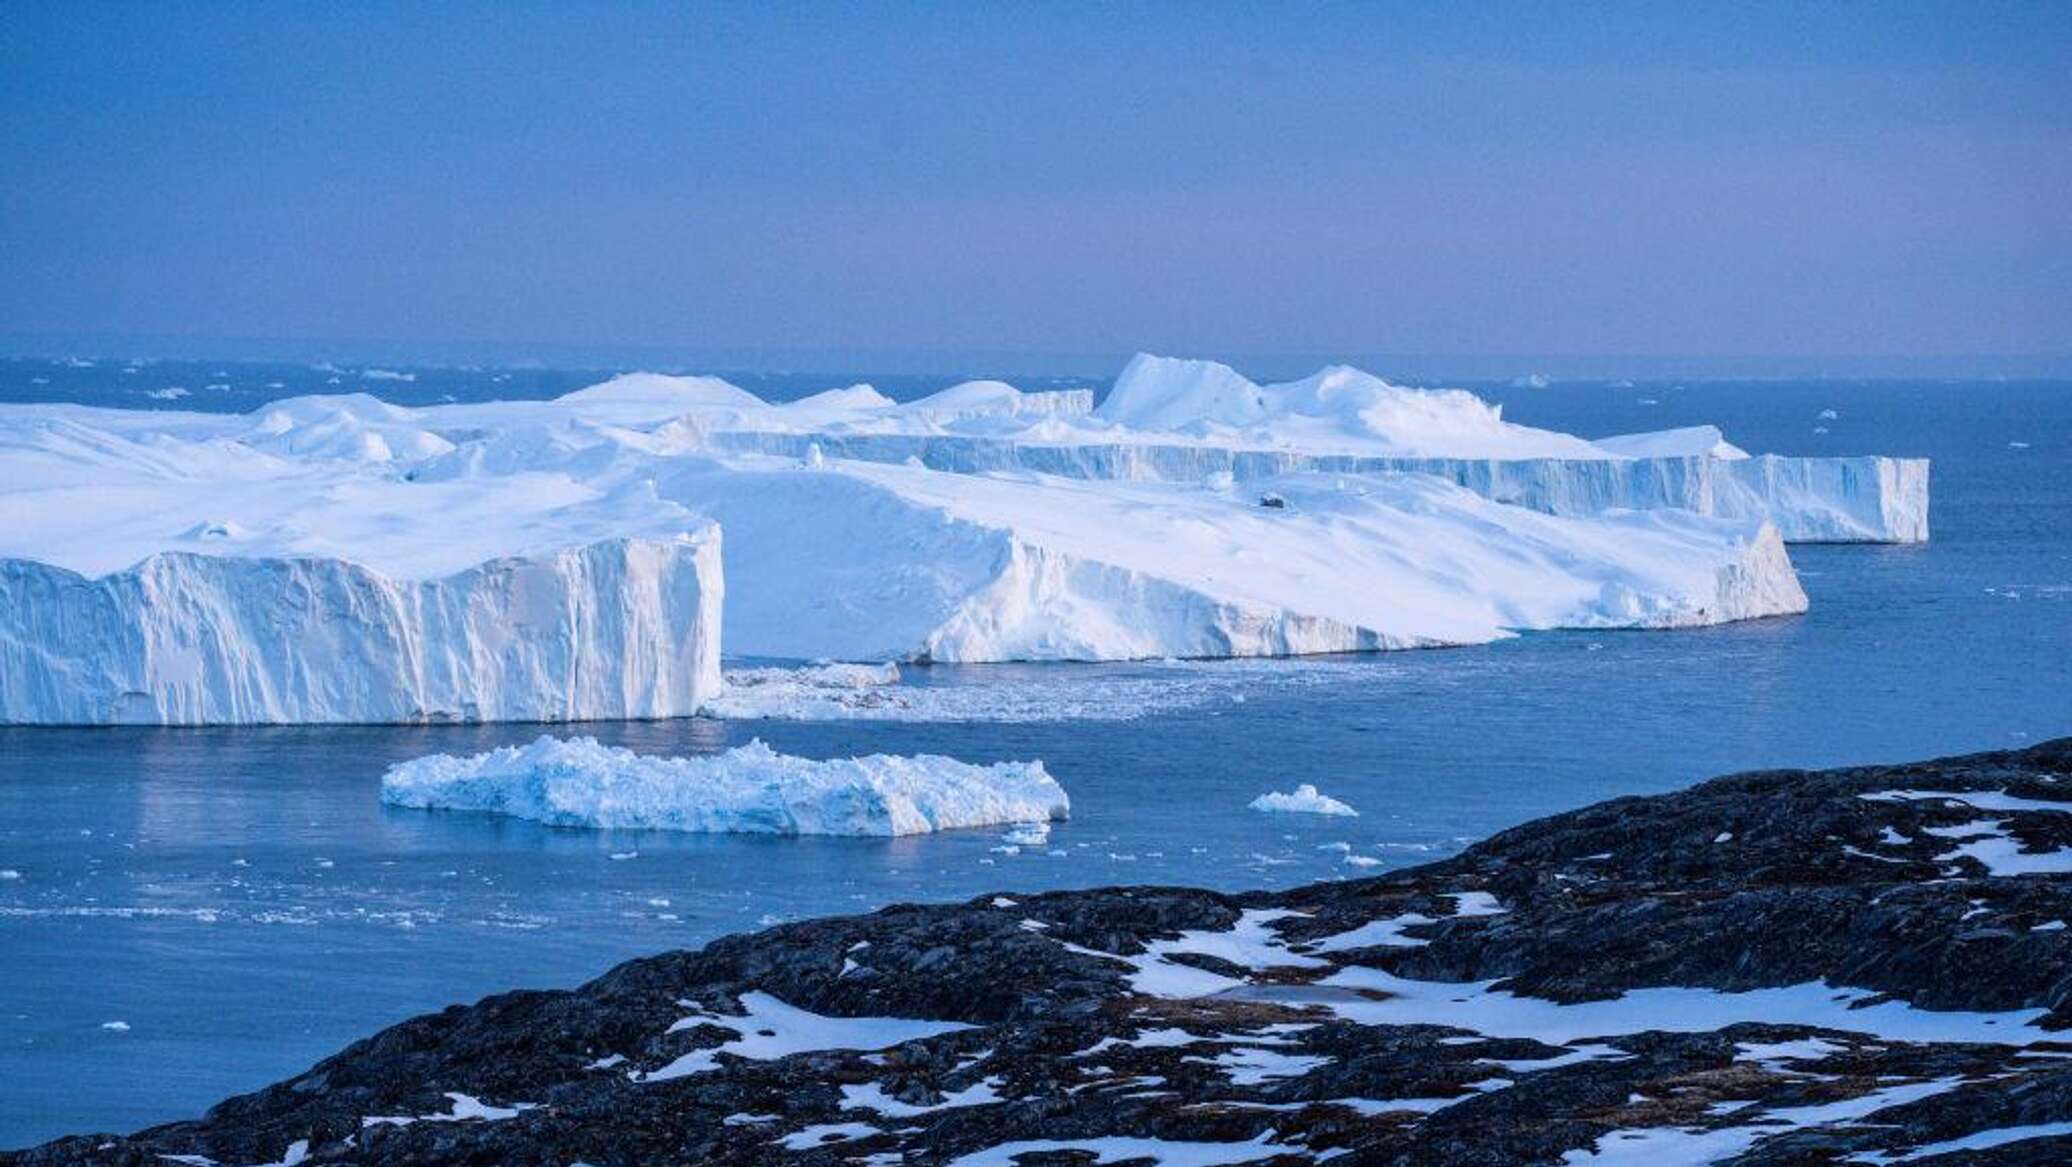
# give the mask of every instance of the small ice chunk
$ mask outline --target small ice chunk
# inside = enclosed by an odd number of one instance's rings
[[[1051,824],[1047,821],[1034,821],[1012,825],[1002,836],[1003,842],[1020,847],[1035,847],[1047,843],[1051,832]]]
[[[1358,812],[1344,802],[1321,793],[1314,785],[1303,783],[1292,792],[1269,792],[1254,799],[1249,805],[1250,809],[1263,812],[1301,813],[1356,817]]]

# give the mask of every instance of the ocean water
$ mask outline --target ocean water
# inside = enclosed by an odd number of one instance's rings
[[[2072,384],[1922,382],[1477,386],[1517,420],[1592,435],[1714,421],[1747,449],[1788,453],[1890,453],[1933,457],[1932,543],[1916,547],[1793,547],[1813,608],[1807,616],[1675,633],[1544,633],[1477,648],[1281,662],[910,669],[920,704],[946,721],[678,722],[582,727],[604,741],[662,753],[713,751],[757,737],[801,755],[936,751],[975,761],[1041,757],[1073,797],[1073,815],[1044,848],[1004,855],[992,830],[889,840],[780,839],[557,830],[489,817],[386,809],[375,798],[385,765],[430,751],[469,752],[536,737],[539,727],[0,730],[0,1148],[83,1130],[125,1130],[196,1113],[223,1095],[266,1085],[388,1022],[514,986],[575,985],[623,959],[779,920],[1005,890],[1154,882],[1260,887],[1339,877],[1436,858],[1497,829],[1609,796],[1667,790],[1738,768],[1845,764],[2021,745],[2072,732]],[[185,386],[177,407],[245,408],[283,392],[368,391],[402,401],[552,395],[594,380],[594,373],[410,369],[414,382],[284,365],[72,366],[0,361],[0,399],[163,405],[146,392]],[[1307,781],[1359,809],[1353,820],[1260,814],[1245,807],[1257,794]],[[776,375],[736,380],[772,397],[795,396],[847,378]],[[901,398],[936,389],[950,378],[868,378]]]

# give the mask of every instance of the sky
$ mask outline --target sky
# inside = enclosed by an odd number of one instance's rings
[[[2072,352],[2072,4],[847,5],[0,3],[0,335],[166,337],[227,347],[256,338],[785,353],[1352,354],[1935,357]]]

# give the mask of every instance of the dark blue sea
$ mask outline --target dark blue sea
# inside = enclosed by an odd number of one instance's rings
[[[1152,882],[1258,887],[1364,874],[1347,853],[1394,866],[1437,858],[1501,827],[1613,795],[1662,791],[1734,769],[1869,762],[2021,745],[2072,732],[2072,383],[1923,381],[1474,385],[1516,420],[1592,436],[1712,421],[1745,449],[1792,454],[1882,453],[1933,458],[1932,542],[1922,547],[1800,546],[1791,550],[1813,604],[1807,616],[1683,632],[1541,633],[1485,647],[1312,661],[913,669],[916,684],[985,689],[978,706],[1018,719],[918,723],[677,721],[582,730],[647,752],[707,752],[758,737],[794,753],[940,752],[975,761],[1040,757],[1070,792],[1074,815],[1045,848],[1004,855],[992,830],[879,842],[566,831],[495,818],[383,809],[375,792],[390,761],[529,740],[538,727],[0,731],[0,1148],[83,1130],[123,1131],[196,1113],[220,1097],[276,1081],[382,1024],[510,987],[574,985],[626,958],[784,919],[1003,890]],[[0,401],[65,400],[138,408],[248,409],[283,394],[365,391],[402,403],[552,396],[602,378],[603,371],[323,367],[196,362],[71,364],[0,360]],[[784,398],[860,379],[907,399],[961,378],[727,374],[765,397]],[[1310,781],[1361,811],[1353,820],[1256,814],[1253,796]]]

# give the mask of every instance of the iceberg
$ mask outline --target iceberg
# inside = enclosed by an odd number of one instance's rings
[[[1621,457],[1636,458],[1660,458],[1711,457],[1727,460],[1738,460],[1750,457],[1747,452],[1729,442],[1717,426],[1702,425],[1674,429],[1612,436],[1598,439],[1593,443],[1597,448]]]
[[[437,579],[401,580],[340,558],[247,558],[170,552],[153,555],[129,569],[95,578],[27,559],[0,559],[0,721],[12,723],[184,725],[329,722],[384,723],[588,720],[688,716],[719,688],[719,542],[710,527],[667,541],[618,539],[546,554],[493,560]]]
[[[1347,366],[1332,366],[1297,381],[1260,385],[1220,362],[1137,355],[1098,404],[1091,389],[1026,392],[1000,381],[967,381],[916,401],[897,405],[866,385],[832,390],[789,404],[766,403],[716,378],[630,374],[551,402],[504,402],[414,411],[440,434],[580,426],[658,431],[728,451],[805,458],[816,444],[827,459],[908,463],[948,472],[1028,471],[1070,477],[1199,483],[1223,473],[1243,482],[1295,473],[1434,474],[1493,500],[1561,515],[1590,516],[1612,509],[1683,509],[1721,518],[1767,520],[1787,542],[1922,542],[1928,538],[1929,463],[1924,459],[1866,455],[1827,457],[1750,456],[1711,426],[1587,439],[1507,421],[1500,408],[1464,391],[1409,389]]]
[[[1010,762],[981,766],[933,755],[876,755],[818,761],[777,753],[759,740],[716,755],[693,757],[656,757],[604,746],[593,739],[541,737],[526,747],[506,747],[467,757],[436,754],[396,764],[382,778],[382,802],[400,807],[497,813],[565,827],[791,835],[900,836],[971,827],[1063,820],[1070,814],[1067,795],[1039,762]]]
[[[335,722],[563,721],[690,716],[720,689],[721,540],[710,519],[660,501],[634,484],[613,494],[563,477],[519,474],[442,483],[413,482],[412,467],[452,449],[407,411],[359,396],[283,403],[251,417],[163,416],[51,406],[0,412],[0,723],[223,724]]]
[[[1293,792],[1275,791],[1260,795],[1248,804],[1249,809],[1262,812],[1303,813],[1332,816],[1357,817],[1357,811],[1342,801],[1321,793],[1313,784],[1300,784]]]
[[[1262,508],[1251,493],[1156,482],[1099,482],[1034,475],[952,475],[909,466],[829,460],[818,468],[769,460],[680,458],[654,481],[660,495],[704,508],[726,530],[729,585],[724,635],[730,652],[767,657],[964,662],[1274,656],[1482,643],[1525,629],[1691,626],[1803,611],[1807,603],[1775,530],[1759,522],[1724,522],[1669,509],[1569,519],[1498,504],[1431,476],[1298,476],[1268,480],[1285,507]]]
[[[361,394],[289,398],[244,415],[0,405],[0,721],[84,723],[544,720],[680,716],[804,701],[870,706],[882,674],[824,675],[805,688],[726,697],[718,653],[796,661],[895,662],[1259,657],[1481,643],[1535,628],[1678,628],[1804,611],[1785,541],[1926,538],[1927,463],[1879,457],[1812,459],[1747,456],[1711,426],[1591,440],[1507,422],[1500,409],[1465,392],[1406,389],[1342,365],[1287,383],[1259,385],[1216,363],[1138,356],[1104,401],[1086,388],[1027,393],[1001,381],[969,381],[905,404],[858,384],[775,405],[717,378],[627,374],[550,401],[501,401],[408,408]]]
[[[1494,501],[1564,516],[1590,516],[1617,509],[1681,509],[1704,515],[1769,521],[1787,542],[1919,543],[1928,540],[1929,461],[1923,459],[1863,456],[1812,458],[1718,453],[1564,458],[1410,457],[1177,443],[1166,437],[1069,443],[954,434],[788,433],[763,430],[722,430],[708,435],[712,444],[725,450],[802,458],[816,445],[827,459],[917,464],[951,474],[1025,471],[1096,480],[1205,482],[1222,477],[1245,483],[1297,472],[1378,475],[1417,473],[1440,477]]]

